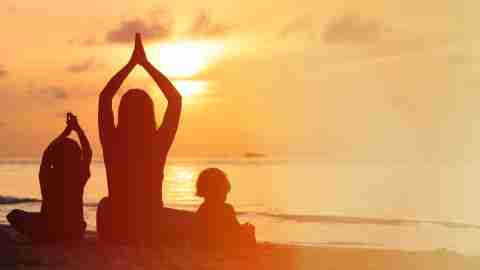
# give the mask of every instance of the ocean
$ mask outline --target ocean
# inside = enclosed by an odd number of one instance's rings
[[[480,212],[478,208],[480,185],[476,179],[478,163],[425,163],[329,161],[310,159],[226,159],[177,158],[168,160],[165,175],[163,201],[170,207],[195,211],[202,200],[195,196],[195,180],[201,170],[208,167],[218,167],[226,172],[232,184],[232,189],[227,201],[234,205],[240,221],[255,224],[258,241],[296,245],[355,247],[410,250],[449,250],[468,255],[480,255]],[[5,215],[14,208],[39,212],[41,200],[38,176],[39,161],[30,160],[5,160],[0,162],[0,223],[6,223]],[[103,162],[97,161],[90,166],[92,175],[85,189],[84,197],[85,217],[89,230],[95,230],[96,205],[101,198],[107,195],[107,186]]]

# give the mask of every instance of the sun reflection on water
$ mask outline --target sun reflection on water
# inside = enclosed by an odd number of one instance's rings
[[[196,167],[184,166],[171,166],[167,167],[164,181],[163,195],[164,201],[167,204],[198,205],[201,201],[201,199],[195,196],[195,186],[197,174],[195,168]]]

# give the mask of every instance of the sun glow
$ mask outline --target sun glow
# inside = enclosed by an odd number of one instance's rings
[[[196,80],[173,80],[172,82],[174,86],[175,86],[182,96],[184,98],[189,98],[190,101],[186,101],[188,102],[192,102],[190,98],[196,96],[201,95],[206,93],[208,89],[208,83],[204,81]],[[162,95],[160,91],[152,91],[151,95],[155,99],[161,99],[163,95]],[[155,85],[152,85],[153,90],[154,89],[158,87]]]
[[[173,83],[183,97],[188,97],[202,94],[206,92],[207,88],[207,83],[203,81],[185,80],[175,80],[177,81],[173,81]]]
[[[152,62],[163,72],[168,76],[174,78],[190,78],[204,70],[217,58],[222,54],[223,48],[220,42],[206,41],[179,41],[177,42],[160,44],[147,49],[147,53]]]

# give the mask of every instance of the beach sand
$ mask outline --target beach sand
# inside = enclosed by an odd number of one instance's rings
[[[7,225],[0,225],[0,240],[2,249],[0,256],[0,269],[132,269],[163,269],[167,270],[188,269],[260,269],[264,270],[273,269],[353,269],[358,270],[369,269],[400,269],[404,270],[429,269],[435,270],[450,269],[460,270],[467,269],[480,269],[480,257],[470,257],[443,250],[433,251],[412,252],[388,250],[379,250],[364,248],[318,247],[303,247],[260,243],[254,254],[225,255],[217,253],[206,253],[183,248],[140,249],[124,246],[113,246],[97,241],[95,232],[88,232],[84,240],[73,245],[33,245]]]

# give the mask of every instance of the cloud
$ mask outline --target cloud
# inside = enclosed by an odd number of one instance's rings
[[[118,26],[108,31],[105,38],[105,43],[133,43],[134,35],[137,31],[142,34],[142,39],[144,42],[164,40],[172,36],[174,29],[174,20],[169,13],[163,9],[159,9],[151,12],[145,18],[135,18],[122,21]],[[230,30],[230,26],[214,22],[209,14],[205,11],[201,11],[195,17],[194,15],[190,26],[184,33],[189,36],[198,37],[215,37],[227,34]],[[85,39],[73,39],[68,42],[71,44],[85,46],[95,46],[104,43],[93,37]]]
[[[315,39],[316,37],[316,32],[314,28],[314,25],[311,19],[311,17],[307,16],[302,16],[296,18],[289,23],[283,27],[279,33],[279,37],[282,39],[286,39],[292,36],[302,35],[306,35],[309,39]]]
[[[31,91],[31,95],[35,97],[44,98],[51,98],[61,100],[65,100],[69,98],[70,97],[66,90],[60,87],[50,87]]]
[[[86,46],[86,47],[95,46],[99,44],[98,40],[94,37],[90,37],[86,39],[73,39],[69,41],[69,44],[73,45]]]
[[[390,28],[381,22],[371,19],[367,20],[363,19],[359,16],[350,15],[346,15],[330,22],[323,33],[323,40],[327,43],[331,44],[352,43],[365,43],[374,42],[380,40],[383,33],[390,31]]]
[[[8,73],[6,69],[2,66],[0,66],[0,78],[3,77],[5,77]]]
[[[7,10],[11,13],[15,13],[17,11],[17,7],[13,4],[8,4],[7,6]]]
[[[54,88],[50,89],[51,92],[53,97],[57,99],[62,99],[62,100],[70,98],[69,97],[69,96],[65,90],[61,88]]]
[[[93,57],[88,59],[83,62],[76,64],[72,64],[66,67],[66,70],[73,73],[79,73],[88,71],[94,68],[95,66],[95,60]]]
[[[199,36],[212,37],[219,36],[227,34],[230,28],[229,26],[217,23],[212,22],[211,17],[205,11],[201,11],[195,18],[192,25],[190,30],[190,34],[194,36]]]
[[[149,23],[141,19],[136,19],[126,20],[122,22],[118,27],[109,31],[106,36],[106,41],[110,43],[131,43],[134,39],[134,34],[139,31],[142,35],[142,39],[145,41],[161,40],[169,37],[172,31],[173,23],[167,17],[162,23],[157,21]]]
[[[447,59],[449,64],[460,65],[472,64],[474,61],[472,56],[464,53],[455,53],[447,56]]]

